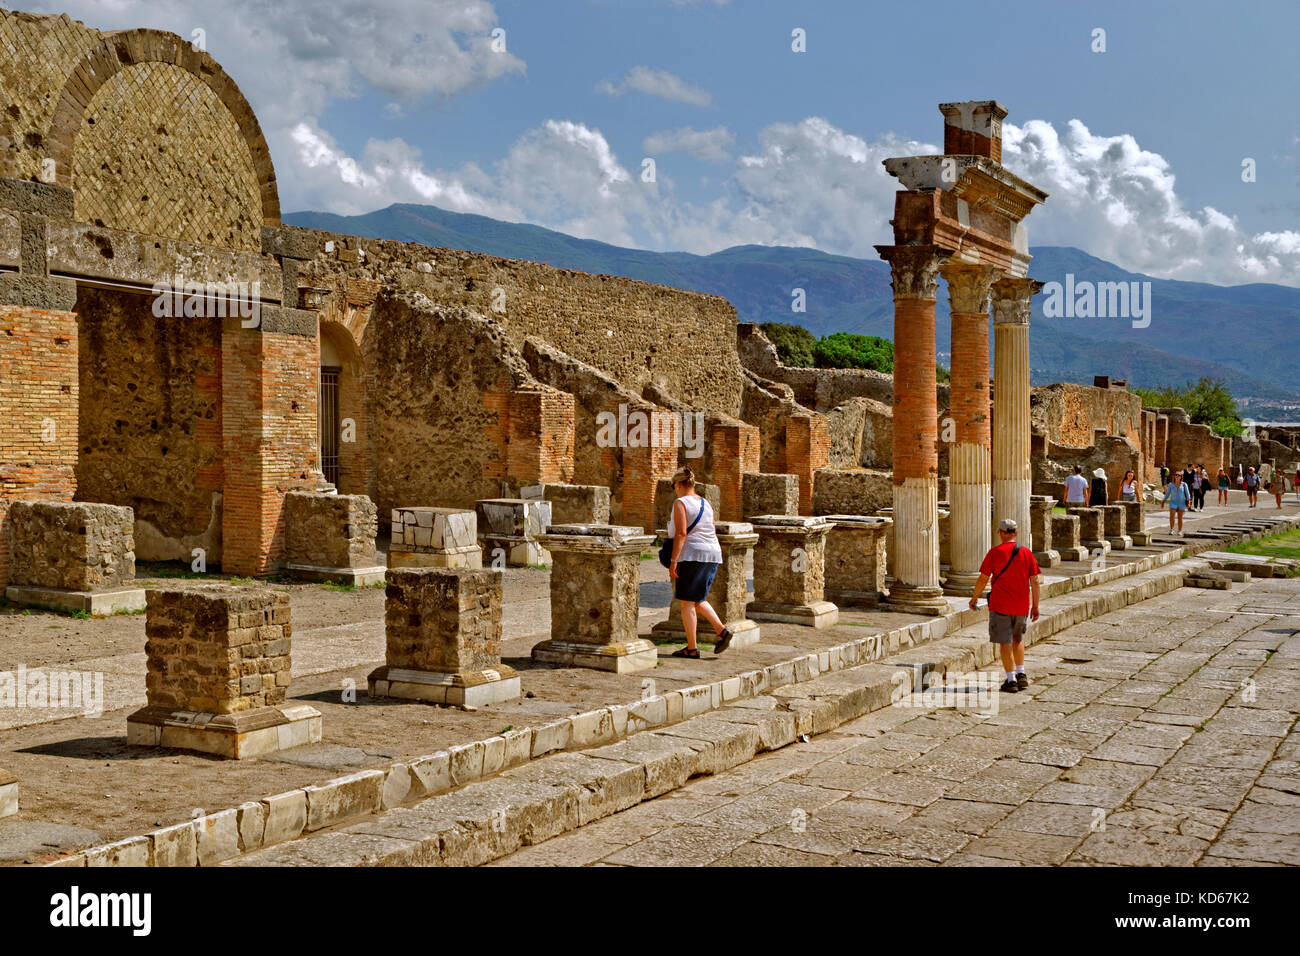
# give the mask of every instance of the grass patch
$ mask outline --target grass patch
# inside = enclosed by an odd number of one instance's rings
[[[322,582],[321,587],[325,590],[340,593],[354,593],[357,589],[354,584],[345,582]]]
[[[1226,550],[1232,553],[1296,560],[1300,561],[1300,529],[1294,529],[1254,540],[1242,542],[1229,546]],[[1288,576],[1294,576],[1294,572],[1290,572]]]

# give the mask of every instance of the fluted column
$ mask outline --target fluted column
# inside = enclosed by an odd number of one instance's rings
[[[1043,284],[1027,278],[1004,278],[992,286],[994,327],[994,423],[992,439],[992,473],[993,507],[991,526],[1008,517],[1016,519],[1020,532],[1017,543],[1032,549],[1030,496],[1032,491],[1030,456],[1030,400],[1029,321],[1032,297]]]
[[[990,289],[1001,273],[991,266],[951,261],[940,270],[948,285],[951,321],[950,417],[953,423],[953,443],[949,449],[949,485],[951,560],[945,589],[951,594],[970,595],[978,578],[980,565],[991,544],[990,484],[991,480],[988,325]]]
[[[933,245],[875,247],[891,267],[895,311],[894,328],[893,461],[895,561],[889,601],[902,609],[920,613],[937,613],[946,608],[941,587],[939,553],[937,423],[935,337],[935,307],[939,269],[949,253]]]

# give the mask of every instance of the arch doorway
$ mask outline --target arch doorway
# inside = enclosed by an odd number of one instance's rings
[[[364,398],[359,351],[346,328],[332,322],[322,322],[320,328],[318,444],[322,474],[343,494],[365,494],[367,461],[364,428]]]

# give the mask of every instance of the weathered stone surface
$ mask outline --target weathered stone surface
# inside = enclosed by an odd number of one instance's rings
[[[884,470],[873,470],[862,468],[828,468],[817,471],[813,497],[813,514],[822,516],[841,515],[874,515],[880,508],[893,507],[893,486],[891,472]]]
[[[527,500],[541,499],[551,503],[551,522],[558,524],[608,524],[610,520],[610,488],[606,486],[551,483],[520,488],[520,497]]]
[[[375,541],[378,528],[376,507],[365,495],[333,495],[305,492],[290,492],[285,497],[286,560],[292,564],[302,564],[328,568],[367,568],[376,565]]]
[[[135,568],[133,510],[127,507],[81,502],[15,501],[7,512],[12,545],[10,564],[10,583],[14,585],[98,592],[134,582]]]
[[[742,487],[743,515],[746,520],[759,515],[799,515],[799,479],[797,475],[788,474],[747,473],[743,477]]]

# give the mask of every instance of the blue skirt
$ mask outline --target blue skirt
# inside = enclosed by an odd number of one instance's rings
[[[692,602],[700,602],[706,599],[720,565],[716,563],[708,563],[696,561],[679,561],[677,565],[678,576],[675,582],[674,595],[679,601]]]

